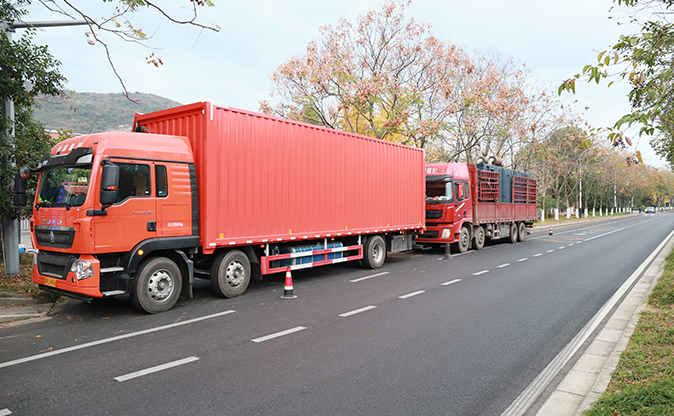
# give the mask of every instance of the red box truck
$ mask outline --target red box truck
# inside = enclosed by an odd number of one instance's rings
[[[70,138],[58,144],[43,157],[37,169],[21,168],[22,179],[35,172],[40,174],[31,222],[32,244],[38,249],[32,278],[42,289],[85,299],[130,294],[135,306],[152,314],[170,309],[182,293],[191,296],[193,277],[209,278],[214,289],[226,298],[243,294],[253,276],[355,260],[368,269],[381,267],[388,252],[412,250],[414,234],[424,227],[424,150],[284,119],[201,102],[147,114],[135,114],[135,132],[103,133]],[[25,182],[15,188],[15,204],[25,204]]]
[[[525,240],[526,228],[532,226],[537,217],[537,194],[536,183],[530,174],[485,163],[473,164],[451,163],[426,164],[426,231],[416,239],[419,246],[438,246],[452,243],[458,252],[465,252],[470,248],[481,249],[487,240],[492,239],[507,238],[512,243]]]

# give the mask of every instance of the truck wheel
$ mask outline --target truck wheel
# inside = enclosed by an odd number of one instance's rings
[[[509,239],[508,241],[512,244],[516,243],[518,240],[518,229],[516,224],[514,223],[512,223],[510,227],[510,234]]]
[[[484,229],[481,225],[475,228],[474,242],[474,246],[476,250],[479,250],[483,248],[485,243],[485,238],[486,238]]]
[[[139,309],[148,313],[156,313],[168,311],[174,306],[180,295],[182,287],[182,278],[179,267],[170,259],[163,257],[155,257],[142,263],[136,275],[135,283],[131,294],[131,298],[134,305]]]
[[[230,298],[242,295],[245,291],[250,282],[251,270],[250,262],[246,254],[239,250],[233,250],[218,255],[211,268],[211,284],[214,290],[219,294],[225,297]]]
[[[460,232],[459,239],[459,240],[456,245],[458,250],[460,253],[464,253],[468,251],[470,247],[470,234],[467,227],[462,227]]]
[[[386,259],[387,255],[386,243],[380,235],[375,235],[367,238],[366,242],[363,245],[363,259],[360,260],[360,265],[364,268],[376,269],[382,267]]]
[[[526,230],[525,225],[523,222],[519,224],[518,229],[518,239],[521,243],[522,242],[525,240],[526,234]]]

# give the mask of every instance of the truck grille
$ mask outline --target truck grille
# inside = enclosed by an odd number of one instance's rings
[[[74,260],[79,256],[65,253],[59,253],[40,251],[37,255],[37,263],[39,274],[62,279],[66,279],[69,270]]]
[[[35,237],[38,245],[46,247],[67,249],[72,247],[75,236],[75,228],[69,227],[60,227],[38,226],[34,226],[35,233]]]
[[[442,210],[426,210],[426,218],[427,220],[431,219],[435,219],[436,220],[441,218],[442,216]]]

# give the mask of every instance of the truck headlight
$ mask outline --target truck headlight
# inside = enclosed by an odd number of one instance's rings
[[[451,229],[443,229],[442,231],[441,238],[446,239],[450,238],[451,234]]]
[[[78,259],[73,262],[70,271],[76,274],[77,281],[89,278],[94,276],[93,265],[91,261],[87,260],[80,260]]]

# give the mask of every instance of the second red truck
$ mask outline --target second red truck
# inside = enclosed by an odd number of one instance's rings
[[[506,238],[512,243],[524,240],[528,227],[532,226],[537,217],[537,194],[536,183],[529,174],[485,163],[473,164],[445,163],[426,165],[426,231],[417,238],[417,244],[435,246],[449,244],[453,244],[458,252],[466,252],[469,248],[481,249],[487,240]]]

